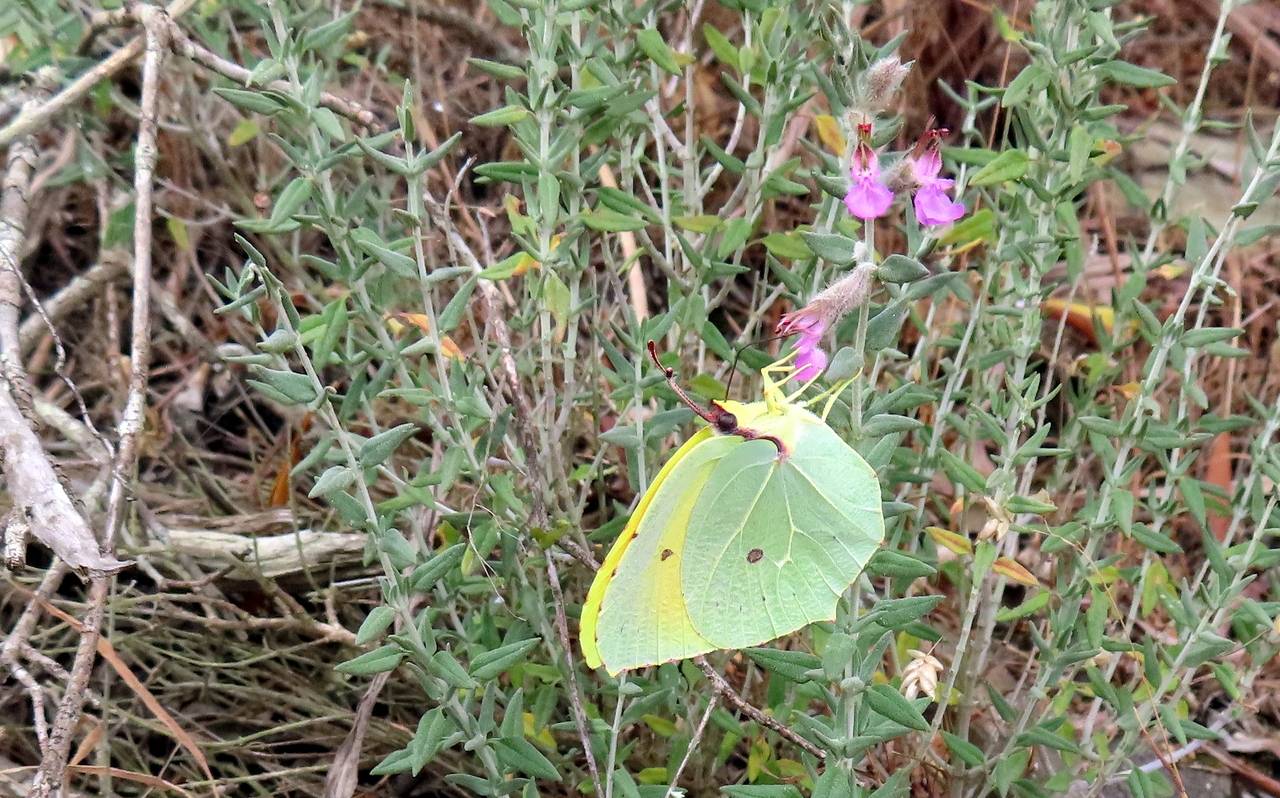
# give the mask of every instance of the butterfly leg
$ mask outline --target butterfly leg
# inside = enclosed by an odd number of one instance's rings
[[[798,352],[793,351],[787,355],[762,368],[760,372],[763,383],[763,390],[766,401],[772,407],[776,405],[778,395],[781,391],[781,387],[791,380],[791,376],[795,370],[790,364]],[[787,375],[780,380],[773,378],[775,374]]]
[[[802,406],[808,407],[824,400],[826,402],[820,415],[821,418],[825,421],[834,405],[835,401],[838,397],[856,378],[856,376],[842,380],[833,386],[802,403]]]
[[[823,375],[819,373],[807,381],[798,389],[785,398],[788,404],[792,403],[799,397],[805,393]],[[826,396],[829,391],[824,391],[812,399],[806,401],[802,403],[805,407],[815,402]]]

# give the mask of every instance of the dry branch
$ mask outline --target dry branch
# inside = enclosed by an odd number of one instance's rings
[[[128,396],[121,420],[108,501],[103,541],[109,552],[125,515],[125,504],[136,464],[138,438],[143,424],[150,355],[151,228],[153,175],[157,156],[158,107],[160,72],[167,49],[171,22],[163,10],[143,6],[138,10],[146,31],[139,127],[135,159],[135,209],[131,354]],[[65,779],[72,733],[83,711],[87,683],[95,663],[106,599],[111,589],[110,577],[100,574],[92,580],[87,611],[71,673],[31,792],[32,798],[47,798]]]
[[[360,533],[330,533],[312,530],[258,537],[204,529],[171,528],[166,529],[166,537],[154,546],[136,551],[137,556],[160,551],[175,556],[192,558],[195,562],[217,568],[232,566],[225,576],[232,579],[251,580],[261,578],[273,579],[316,569],[326,569],[336,563],[353,562],[358,564],[368,536]]]
[[[0,379],[0,450],[3,454],[3,472],[16,512],[25,513],[28,531],[66,563],[81,573],[100,574],[116,571],[128,564],[102,552],[89,526],[64,489],[33,427],[21,351],[18,322],[23,300],[20,261],[29,206],[28,190],[35,164],[34,139],[24,136],[10,145],[0,201],[0,359],[4,367]],[[40,101],[33,98],[24,108],[39,107]]]
[[[140,36],[135,38],[68,85],[46,102],[35,106],[23,109],[14,120],[0,130],[0,146],[5,146],[19,137],[40,131],[59,114],[80,100],[99,83],[115,74],[134,61],[144,50],[145,38]],[[167,14],[173,17],[181,16],[195,4],[195,0],[176,0],[167,7]]]

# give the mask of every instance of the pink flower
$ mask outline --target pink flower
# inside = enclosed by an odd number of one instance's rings
[[[928,129],[921,137],[909,159],[911,173],[917,188],[914,197],[914,208],[917,219],[921,224],[929,226],[948,224],[962,217],[966,211],[964,205],[951,199],[946,192],[954,183],[952,179],[939,177],[942,165],[939,151],[940,141],[946,130]]]
[[[858,126],[859,141],[854,151],[850,174],[852,183],[844,201],[847,208],[852,215],[865,221],[883,216],[888,210],[893,200],[893,193],[882,179],[877,156],[869,144],[871,128],[870,124],[862,124]]]
[[[819,347],[821,338],[802,336],[797,345],[798,353],[795,362],[797,369],[795,375],[803,383],[820,376],[828,364],[828,355]]]
[[[829,321],[823,313],[820,305],[811,305],[783,316],[776,327],[777,332],[784,335],[798,334],[795,363],[796,369],[795,377],[802,381],[807,381],[820,375],[825,369],[828,363],[828,356],[821,347],[821,340],[828,327]]]

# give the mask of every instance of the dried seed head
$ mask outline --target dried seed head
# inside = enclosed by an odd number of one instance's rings
[[[910,163],[904,158],[900,158],[886,168],[882,174],[884,182],[895,194],[906,194],[915,190],[917,186]]]
[[[937,685],[944,666],[938,659],[927,653],[916,649],[912,649],[908,652],[912,660],[906,665],[903,671],[902,689],[904,697],[912,699],[919,695],[925,695],[937,702]]]
[[[870,114],[876,114],[886,109],[910,70],[910,64],[903,64],[897,56],[890,56],[872,63],[862,75],[861,85],[864,110]]]

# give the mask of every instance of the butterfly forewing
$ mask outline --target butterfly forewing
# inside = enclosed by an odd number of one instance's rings
[[[744,445],[740,437],[704,437],[668,465],[637,508],[636,513],[596,578],[604,581],[602,590],[593,586],[594,601],[590,595],[583,616],[584,652],[595,653],[611,673],[686,658],[711,651],[716,647],[699,634],[691,625],[680,583],[680,573],[685,554],[685,534],[689,517],[704,484],[718,463],[727,453]]]

